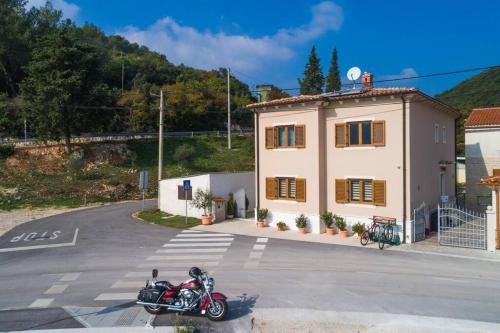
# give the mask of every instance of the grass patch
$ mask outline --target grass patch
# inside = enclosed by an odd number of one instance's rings
[[[175,228],[184,229],[193,227],[201,224],[201,220],[193,217],[188,217],[187,223],[186,225],[185,217],[177,215],[173,216],[170,214],[163,212],[158,209],[150,209],[139,212],[137,215],[140,218],[148,222],[164,226]]]

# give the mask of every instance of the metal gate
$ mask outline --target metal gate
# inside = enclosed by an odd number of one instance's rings
[[[427,206],[424,205],[426,204],[422,204],[419,208],[414,209],[413,214],[414,229],[413,231],[414,237],[413,241],[415,241],[415,242],[424,240],[425,238],[426,219],[428,215],[428,211]]]
[[[487,228],[486,215],[466,210],[458,207],[454,204],[440,204],[438,207],[438,236],[439,244],[442,245],[480,249],[486,249]]]

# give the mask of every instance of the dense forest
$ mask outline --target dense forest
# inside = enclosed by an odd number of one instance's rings
[[[26,10],[25,0],[1,0],[0,5],[0,137],[14,137],[22,134],[26,120],[30,136],[46,139],[68,139],[73,135],[89,132],[130,131],[157,131],[159,98],[153,96],[161,90],[165,92],[166,115],[165,123],[167,130],[201,130],[224,129],[227,116],[227,69],[207,71],[195,69],[183,65],[175,66],[164,55],[151,51],[146,47],[131,43],[119,36],[107,36],[97,27],[89,23],[79,26],[70,20],[63,20],[61,12],[56,10],[48,3],[43,7]],[[234,112],[233,118],[235,125],[251,126],[252,116],[242,108],[254,100],[248,86],[231,75],[231,107]]]

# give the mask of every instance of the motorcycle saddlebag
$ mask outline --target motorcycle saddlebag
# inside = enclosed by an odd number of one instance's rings
[[[161,294],[161,292],[159,290],[155,289],[144,289],[139,292],[138,299],[140,301],[150,303],[156,303],[159,298]]]

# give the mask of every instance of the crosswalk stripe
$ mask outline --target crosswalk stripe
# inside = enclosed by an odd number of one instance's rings
[[[200,249],[191,249],[187,248],[189,249],[161,249],[156,251],[156,253],[219,253],[226,252],[228,248],[212,248],[204,249],[206,248]]]
[[[264,250],[266,246],[265,244],[255,244],[253,248],[253,250]]]
[[[228,242],[226,243],[182,243],[174,244],[168,243],[163,245],[163,247],[214,247],[225,246],[229,246],[232,244]]]
[[[210,237],[223,237],[227,236],[232,237],[234,236],[231,234],[179,234],[175,237],[195,237],[199,238]]]
[[[256,242],[259,243],[266,243],[268,242],[268,238],[257,238]]]
[[[151,256],[147,258],[148,261],[163,260],[218,260],[222,259],[223,255],[201,255],[197,254],[195,255],[175,255],[155,256]]]
[[[183,262],[162,262],[150,263],[140,264],[136,267],[141,268],[151,268],[149,269],[156,268],[184,268],[188,269],[191,267],[196,266],[200,267],[217,266],[219,262],[194,262],[194,261],[189,263]],[[167,275],[166,271],[163,275]]]
[[[232,241],[235,239],[233,238],[202,238],[204,239],[196,238],[175,238],[170,240],[172,242],[217,242]]]
[[[260,259],[262,257],[263,253],[264,252],[251,252],[249,256],[250,259]]]
[[[30,308],[45,307],[49,306],[54,300],[54,298],[38,298],[40,299],[36,299],[34,302],[29,305]]]
[[[145,286],[145,280],[135,281],[124,281],[120,280],[116,282],[111,286],[112,289],[121,288],[136,288],[138,289]]]
[[[150,271],[143,271],[139,272],[129,272],[124,276],[127,278],[147,278],[151,279],[152,275]],[[186,275],[186,271],[165,271],[163,275],[174,276],[184,276]]]
[[[94,300],[97,301],[119,300],[126,300],[137,299],[138,292],[134,292],[136,293],[104,293],[97,296]]]
[[[67,284],[56,284],[52,286],[49,289],[44,292],[44,294],[59,294],[63,293],[68,286]]]

